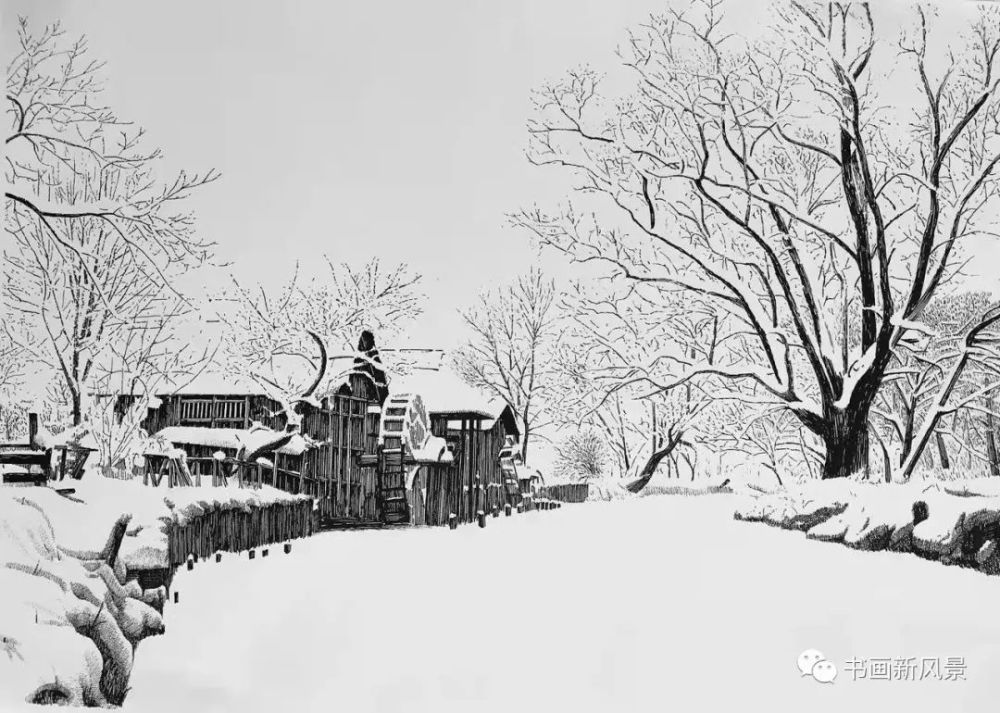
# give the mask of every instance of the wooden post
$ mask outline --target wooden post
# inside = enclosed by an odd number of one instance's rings
[[[220,553],[216,553],[215,559],[216,563],[217,563],[221,562],[222,556],[221,551]]]
[[[290,543],[285,543],[284,546],[284,552],[285,554],[289,554],[291,552],[292,548],[292,544]]]
[[[255,551],[256,550],[250,549],[248,555],[249,559],[251,560],[255,559]]]
[[[480,511],[477,516],[479,528],[486,528],[486,516],[485,512]]]
[[[178,603],[179,603],[179,592],[175,591],[173,600],[175,604]]]
[[[452,530],[456,530],[458,521],[455,513],[450,513],[448,521],[449,528]]]
[[[512,506],[509,502],[504,505],[505,516],[509,517],[512,513]]]

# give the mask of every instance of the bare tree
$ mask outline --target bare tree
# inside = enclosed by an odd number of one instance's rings
[[[635,478],[630,488],[641,491],[664,461],[668,469],[677,472],[682,459],[694,473],[699,424],[712,407],[711,384],[690,382],[663,390],[659,384],[679,367],[704,360],[711,364],[723,363],[729,356],[719,319],[702,300],[683,301],[679,292],[653,285],[607,285],[574,283],[568,291],[563,306],[568,324],[557,361],[563,379],[559,385],[558,412],[563,423],[585,425],[602,431],[623,467],[622,472]]]
[[[17,342],[11,338],[8,331],[10,328],[5,319],[0,324],[0,430],[7,441],[22,434],[26,427],[26,411],[23,406],[23,400],[19,397],[26,371],[27,361],[25,352]]]
[[[517,417],[521,430],[521,455],[526,461],[530,438],[552,421],[547,408],[548,393],[555,380],[555,371],[548,366],[548,359],[558,340],[557,312],[555,308],[556,290],[553,281],[544,277],[538,269],[532,268],[528,273],[498,290],[482,295],[477,305],[462,314],[473,336],[453,355],[453,365],[457,373],[471,386],[509,406]]]
[[[57,244],[40,234],[31,224],[16,226],[11,232],[15,247],[7,252],[4,267],[6,303],[22,318],[14,337],[25,352],[61,376],[73,424],[81,424],[86,408],[85,397],[100,369],[119,368],[142,374],[154,363],[165,359],[177,345],[157,344],[155,350],[135,349],[136,337],[153,331],[162,335],[170,331],[172,322],[182,321],[192,311],[181,298],[170,295],[160,275],[153,274],[132,259],[129,248],[113,230],[89,217],[60,225],[63,241],[78,247],[82,256],[66,256]]]
[[[579,344],[571,327],[553,361],[559,371],[559,383],[552,407],[554,421],[562,428],[579,429],[585,426],[601,435],[612,461],[614,473],[620,477],[631,473],[635,462],[642,450],[650,441],[648,419],[644,418],[647,410],[639,407],[626,396],[616,392],[605,398],[594,388],[592,373],[600,357],[595,352],[577,348]]]
[[[733,391],[759,390],[794,415],[824,443],[823,478],[843,477],[867,469],[869,416],[900,342],[918,328],[924,309],[942,285],[960,275],[962,245],[972,235],[995,230],[1000,156],[997,55],[1000,48],[998,8],[984,7],[968,22],[961,49],[947,54],[929,11],[914,7],[911,26],[897,33],[868,3],[784,4],[762,38],[746,39],[724,18],[724,0],[699,0],[654,17],[628,37],[620,56],[637,80],[635,92],[617,101],[600,101],[598,74],[583,69],[537,93],[537,114],[529,125],[531,162],[571,172],[589,213],[570,206],[554,211],[524,209],[513,220],[579,262],[604,264],[625,281],[673,285],[742,324],[747,358],[731,366],[694,364],[659,385],[664,390],[705,378],[725,379]],[[891,103],[879,91],[890,84],[910,88]]]
[[[153,166],[162,153],[157,149],[143,149],[144,133],[101,103],[103,63],[91,59],[85,37],[70,42],[58,24],[48,26],[35,35],[22,17],[18,29],[18,49],[7,68],[6,98],[11,122],[6,142],[5,220],[8,231],[22,235],[66,265],[73,260],[108,308],[112,298],[103,292],[104,283],[94,272],[94,254],[77,240],[80,234],[101,230],[115,237],[123,254],[167,290],[173,290],[169,274],[180,265],[199,265],[211,257],[212,245],[196,236],[192,217],[178,208],[193,190],[218,178],[216,171],[193,176],[182,172],[165,184],[157,179]]]
[[[185,385],[200,375],[211,363],[219,348],[218,341],[192,345],[189,336],[194,310],[182,300],[175,298],[157,303],[138,319],[134,319],[107,342],[107,354],[92,367],[87,386],[84,427],[92,433],[97,443],[102,465],[114,467],[138,453],[148,434],[143,427],[149,408],[157,405],[159,395]],[[131,397],[123,402],[119,397],[123,395]]]
[[[994,300],[984,292],[966,292],[955,294],[941,294],[928,304],[921,319],[926,328],[900,341],[890,366],[890,372],[872,409],[873,429],[885,459],[903,467],[915,450],[922,421],[938,398],[944,381],[965,350],[970,331],[989,313]],[[999,384],[989,370],[991,361],[996,357],[995,345],[975,339],[976,344],[956,377],[950,393],[962,407],[945,410],[938,419],[931,435],[941,470],[948,470],[952,464],[948,444],[970,454],[987,449],[988,422],[991,417],[988,403]],[[987,422],[979,427],[970,428],[969,419]],[[924,460],[930,461],[932,455],[924,450]],[[976,397],[972,402],[966,401],[971,394]],[[980,437],[981,426],[987,427]],[[973,444],[972,437],[982,442]]]
[[[277,292],[270,293],[261,286],[251,290],[233,280],[234,290],[215,299],[224,328],[222,352],[224,371],[234,376],[252,380],[279,400],[299,397],[314,379],[322,357],[329,360],[330,368],[322,368],[323,380],[312,389],[318,395],[326,394],[341,383],[349,374],[366,365],[382,367],[368,362],[375,357],[358,349],[358,337],[365,329],[378,334],[380,339],[401,334],[422,311],[422,296],[418,290],[420,277],[401,265],[386,271],[377,259],[358,267],[326,261],[327,270],[321,278],[303,281],[298,272]],[[316,350],[317,339],[322,346],[323,357]]]
[[[936,434],[943,417],[959,413],[963,409],[984,410],[979,404],[1000,389],[1000,352],[997,348],[1000,343],[1000,305],[987,308],[985,315],[976,317],[968,328],[963,330],[965,336],[953,353],[942,358],[940,382],[927,409],[920,427],[913,438],[913,442],[900,467],[901,479],[908,481],[932,436]],[[985,381],[984,386],[974,389],[971,394],[961,388],[963,378],[969,371],[978,372],[971,380],[975,385]],[[992,410],[986,410],[988,417],[994,417]]]
[[[52,25],[33,35],[23,18],[18,26],[18,51],[7,67],[7,96],[11,126],[6,142],[5,228],[12,241],[4,259],[5,301],[17,317],[17,328],[6,331],[32,359],[58,373],[74,425],[85,420],[87,394],[104,382],[97,374],[119,371],[147,380],[187,353],[166,337],[190,309],[175,286],[177,277],[210,259],[212,245],[196,236],[192,217],[180,208],[192,190],[217,178],[213,171],[203,176],[180,175],[163,184],[154,169],[160,150],[143,150],[144,134],[100,102],[102,64],[90,58],[85,38],[69,42],[59,25]]]
[[[817,477],[823,460],[822,454],[813,443],[815,439],[789,411],[739,402],[730,402],[724,406],[717,418],[718,423],[712,425],[716,431],[713,443],[723,452],[738,453],[754,462],[759,463],[773,474],[779,485],[784,485],[787,478]]]

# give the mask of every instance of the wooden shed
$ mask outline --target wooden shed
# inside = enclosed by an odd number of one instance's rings
[[[444,439],[451,456],[450,462],[442,463],[427,459],[410,477],[409,492],[412,520],[415,524],[444,525],[453,513],[459,522],[473,522],[480,511],[488,513],[495,509],[502,510],[508,502],[515,507],[520,500],[519,488],[507,482],[500,461],[501,450],[509,439],[519,441],[520,433],[513,411],[508,406],[491,402],[461,383],[452,373],[436,371],[389,381],[390,393],[420,394],[425,402],[431,435]]]

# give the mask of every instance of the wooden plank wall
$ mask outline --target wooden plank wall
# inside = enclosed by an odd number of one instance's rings
[[[379,413],[368,414],[368,407],[376,403],[364,397],[340,394],[331,398],[323,408],[307,408],[302,421],[302,431],[319,444],[301,456],[271,454],[275,469],[257,468],[251,477],[289,492],[307,494],[316,498],[319,517],[325,521],[376,522],[379,518],[376,496],[376,468],[359,466],[357,459],[361,454],[374,452],[378,436]],[[205,396],[184,396],[166,397],[158,409],[150,411],[146,424],[148,431],[154,433],[168,426],[204,426],[217,411],[223,418],[219,423],[238,427],[232,420],[234,398],[216,397],[216,411],[207,412],[201,407],[185,407],[184,402],[205,402]],[[285,428],[285,417],[274,415],[280,405],[265,396],[247,396],[245,411],[246,428],[252,420],[278,430]],[[207,476],[211,473],[213,448],[190,445],[185,447],[191,465]],[[198,413],[199,422],[190,422],[182,418],[183,413]],[[235,451],[228,451],[226,455],[235,456]]]
[[[489,429],[480,428],[476,421],[466,420],[457,428],[449,428],[447,419],[431,416],[432,433],[447,440],[453,449],[455,460],[452,466],[426,466],[424,475],[427,489],[425,525],[447,525],[449,514],[454,513],[460,522],[474,522],[479,509],[488,514],[494,509],[502,511],[506,502],[506,496],[502,486],[502,475],[498,457],[506,435],[502,422],[496,420]]]

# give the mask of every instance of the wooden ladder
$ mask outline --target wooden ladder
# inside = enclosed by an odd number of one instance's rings
[[[501,475],[506,500],[513,508],[520,502],[521,498],[520,487],[518,473],[516,464],[513,458],[512,450],[508,447],[502,448],[499,456]]]
[[[400,438],[387,438],[386,443],[379,448],[378,487],[377,491],[382,519],[386,524],[406,524],[410,522],[410,510],[407,496],[405,456],[405,451]]]

